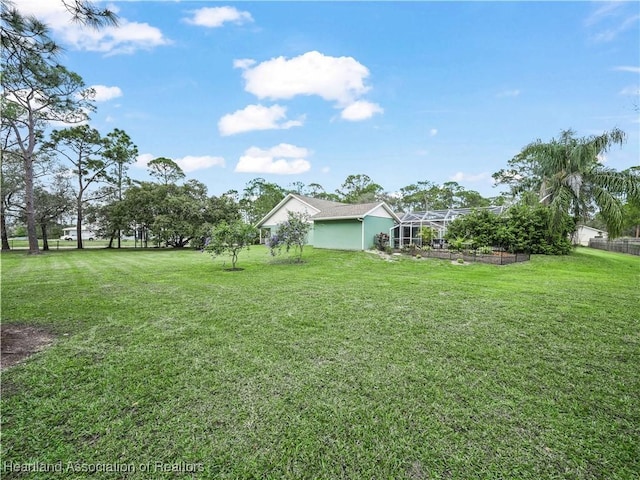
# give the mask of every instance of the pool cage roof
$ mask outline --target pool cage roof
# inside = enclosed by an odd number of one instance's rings
[[[475,210],[488,210],[496,214],[501,214],[506,208],[506,206],[489,206],[491,207],[471,208],[459,208],[439,210],[431,210],[424,212],[410,212],[399,215],[401,220],[401,225],[416,225],[430,223],[436,223],[440,224],[449,222],[460,216],[468,214]]]
[[[432,210],[421,212],[409,212],[398,215],[401,221],[392,230],[398,229],[398,233],[394,236],[399,243],[402,244],[416,240],[420,237],[419,229],[423,227],[430,227],[437,231],[437,238],[443,238],[449,223],[459,217],[470,213],[477,210],[487,210],[497,214],[503,213],[508,207],[504,206],[477,207],[475,208],[456,208],[440,210]],[[413,243],[421,244],[421,240]]]

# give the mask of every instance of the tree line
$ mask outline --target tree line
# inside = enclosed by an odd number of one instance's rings
[[[640,236],[639,168],[635,167],[620,172],[604,166],[598,159],[611,148],[623,145],[627,136],[619,129],[588,137],[578,137],[571,129],[548,141],[537,140],[526,146],[501,170],[493,175],[496,184],[508,187],[508,191],[489,199],[452,181],[439,185],[425,179],[389,193],[366,174],[350,174],[337,190],[330,192],[317,183],[294,182],[284,187],[261,178],[250,180],[242,191],[231,190],[219,196],[210,196],[205,185],[195,179],[187,179],[181,168],[170,158],[160,157],[149,162],[148,169],[153,180],[144,182],[129,178],[128,169],[138,156],[138,149],[127,133],[117,128],[105,135],[90,126],[89,114],[95,110],[95,91],[86,87],[80,75],[59,64],[59,48],[49,36],[48,28],[36,18],[23,16],[7,1],[1,11],[2,59],[1,187],[0,224],[3,250],[9,250],[9,227],[24,223],[31,253],[39,253],[38,237],[47,249],[51,229],[73,214],[77,230],[77,248],[83,248],[82,226],[89,223],[97,225],[101,236],[110,239],[109,247],[120,246],[121,236],[134,234],[146,245],[177,247],[202,246],[214,226],[241,221],[253,226],[290,192],[312,197],[348,203],[386,202],[397,212],[481,207],[511,203],[538,206],[545,209],[545,228],[556,233],[585,221],[607,230],[611,238],[627,233]],[[61,0],[75,20],[98,27],[118,22],[112,11],[96,9],[90,2]]]

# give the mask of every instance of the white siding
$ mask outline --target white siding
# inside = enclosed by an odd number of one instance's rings
[[[287,220],[289,211],[300,213],[307,213],[310,217],[320,211],[302,202],[294,197],[292,197],[284,204],[265,221],[262,226],[265,227],[275,226]]]
[[[372,210],[368,215],[371,216],[385,218],[393,218],[391,214],[381,205]]]
[[[605,231],[586,226],[579,226],[576,232],[574,242],[579,245],[588,246],[589,244],[589,239],[594,238],[597,236],[601,236],[606,239],[607,235]]]

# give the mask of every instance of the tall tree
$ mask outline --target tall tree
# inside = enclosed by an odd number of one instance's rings
[[[383,187],[378,184],[373,182],[369,176],[364,174],[359,174],[355,175],[349,175],[341,186],[341,189],[335,191],[339,196],[341,201],[347,203],[363,203],[374,202],[383,191]]]
[[[90,99],[95,92],[85,88],[81,77],[57,63],[56,58],[59,49],[48,35],[48,28],[34,17],[25,17],[13,8],[7,8],[3,5],[0,15],[2,30],[2,46],[1,57],[3,72],[1,78],[2,94],[1,98],[2,122],[11,132],[11,140],[8,146],[17,150],[23,163],[25,211],[29,244],[29,253],[35,254],[39,253],[36,225],[34,197],[34,163],[42,143],[42,131],[49,121],[72,123],[87,119],[87,111],[94,109]]]
[[[123,192],[128,180],[127,175],[128,166],[133,162],[138,154],[137,146],[132,142],[130,137],[123,130],[115,129],[112,132],[108,133],[104,140],[104,149],[102,153],[104,159],[110,167],[106,173],[106,177],[111,185],[112,194],[111,197],[112,203],[121,203],[123,199]],[[121,248],[121,231],[127,226],[123,216],[115,214],[121,210],[115,207],[109,210],[113,214],[109,222],[111,227],[109,247],[111,247],[115,235],[117,239],[117,248]]]
[[[493,174],[496,182],[510,185],[513,193],[517,195],[529,190],[536,191],[540,203],[549,207],[552,212],[550,228],[556,228],[562,221],[563,215],[569,213],[576,224],[587,219],[595,206],[605,224],[610,238],[619,236],[623,227],[623,205],[626,199],[634,199],[640,195],[640,176],[632,171],[619,172],[602,164],[599,158],[615,146],[622,146],[626,139],[626,133],[616,128],[604,134],[578,138],[573,130],[562,131],[558,139],[554,138],[547,142],[539,140],[528,145],[515,157],[509,161],[509,168]]]
[[[85,203],[105,196],[104,192],[89,196],[90,189],[97,183],[106,180],[110,160],[101,156],[105,144],[100,134],[97,130],[86,125],[82,125],[60,130],[54,130],[51,134],[51,140],[47,145],[67,160],[76,179],[75,195],[76,209],[77,249],[83,249],[82,233],[83,215]]]
[[[204,225],[210,226],[220,220],[228,218],[233,219],[238,217],[227,211],[212,211],[210,207],[221,205],[207,197],[207,190],[205,185],[195,180],[190,180],[181,185],[171,184],[167,185],[148,182],[141,182],[125,191],[123,201],[120,205],[121,213],[129,222],[141,226],[146,233],[145,238],[149,236],[158,246],[163,245],[179,248],[185,247],[188,243],[195,239],[199,239],[203,234],[202,229]]]
[[[166,157],[160,157],[150,161],[147,165],[150,175],[160,181],[164,185],[174,184],[185,178],[184,172],[176,162]]]
[[[429,199],[428,201],[429,191],[436,185],[429,181],[420,181],[418,182],[401,188],[399,192],[401,197],[399,204],[400,209],[406,212],[434,209],[429,204]]]
[[[11,207],[15,204],[16,200],[23,188],[24,177],[22,173],[22,163],[20,155],[14,151],[6,149],[3,141],[3,145],[0,151],[0,233],[2,250],[10,250],[7,227],[7,218],[10,213]]]
[[[321,198],[322,195],[327,195],[323,186],[317,183],[310,183],[305,189],[303,193],[305,195],[316,198]]]
[[[55,178],[50,190],[42,186],[36,186],[34,193],[36,204],[36,219],[41,231],[43,246],[43,250],[49,250],[48,236],[49,228],[53,221],[57,220],[63,214],[70,211],[74,204],[67,180],[58,174]]]
[[[285,189],[276,184],[267,181],[263,178],[256,178],[248,182],[243,192],[243,195],[239,202],[241,211],[247,222],[253,225],[259,221],[285,197],[286,193]]]
[[[118,18],[114,11],[105,8],[101,8],[86,0],[61,0],[66,9],[72,17],[72,21],[82,24],[97,28],[108,26],[118,26]]]

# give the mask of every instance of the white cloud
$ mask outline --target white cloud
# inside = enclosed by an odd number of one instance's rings
[[[432,128],[431,130],[430,128],[429,135],[432,137],[436,136],[438,133],[438,129],[434,128]]]
[[[630,66],[619,66],[614,68],[614,70],[635,73],[640,74],[640,67]]]
[[[341,118],[351,121],[358,121],[368,119],[377,113],[383,113],[384,110],[377,104],[362,100],[359,100],[347,106],[341,113]]]
[[[597,10],[590,14],[584,22],[586,26],[591,26],[601,22],[605,19],[616,15],[617,11],[624,5],[620,2],[610,1],[600,6]]]
[[[173,159],[178,166],[186,173],[198,170],[200,170],[216,166],[223,167],[225,166],[225,162],[224,158],[215,156],[188,156],[190,155],[181,158]],[[140,168],[147,168],[148,163],[152,160],[159,157],[149,153],[139,154],[133,166]]]
[[[506,90],[502,91],[495,95],[499,98],[510,97],[516,97],[520,95],[521,91],[518,89],[514,89],[510,90]]]
[[[245,90],[255,95],[259,98],[282,99],[289,99],[299,95],[316,95],[328,101],[334,101],[343,106],[349,105],[363,95],[370,89],[364,82],[369,75],[369,70],[363,65],[351,57],[333,57],[324,55],[316,51],[312,51],[290,59],[281,56],[258,64],[254,66],[249,65],[247,59],[235,64],[244,70],[242,75],[245,81]]]
[[[215,156],[186,156],[175,160],[175,161],[182,169],[186,173],[198,170],[200,170],[216,166],[221,167],[225,166],[224,158]]]
[[[478,182],[485,181],[491,178],[490,174],[486,172],[481,173],[477,174],[472,174],[461,172],[457,172],[449,178],[451,180],[457,182]]]
[[[614,41],[621,35],[627,31],[635,27],[640,19],[635,2],[621,1],[611,1],[603,4],[588,17],[584,21],[585,26],[590,29],[591,37],[593,41],[602,43]]]
[[[79,50],[84,50],[100,52],[110,55],[121,54],[130,54],[141,49],[150,49],[157,46],[166,45],[171,42],[163,36],[159,29],[146,23],[131,22],[121,18],[119,27],[108,27],[97,30],[74,27],[68,29],[63,32],[65,40]]]
[[[610,28],[606,29],[595,35],[594,40],[597,42],[610,42],[616,39],[620,35],[626,31],[632,28],[637,24],[640,19],[640,15],[635,15],[622,20],[616,25]]]
[[[35,15],[44,22],[67,43],[80,50],[96,51],[110,55],[122,53],[132,53],[140,49],[149,49],[157,46],[166,45],[170,42],[159,29],[146,23],[132,22],[120,16],[118,26],[108,26],[98,29],[85,26],[72,22],[71,17],[61,1],[41,0],[18,0],[15,4],[22,13]],[[118,9],[113,5],[109,5],[109,9],[117,13]]]
[[[139,154],[135,161],[134,166],[140,168],[146,168],[148,163],[152,160],[156,158],[158,158],[154,155],[149,153]]]
[[[282,143],[267,150],[256,147],[252,147],[246,150],[244,155],[240,158],[238,163],[235,168],[235,172],[244,173],[296,174],[306,172],[311,168],[311,164],[305,158],[311,153],[305,148],[296,146],[289,144]]]
[[[233,7],[224,6],[222,7],[205,7],[191,12],[193,15],[189,18],[184,19],[186,22],[194,25],[215,28],[221,27],[226,22],[232,22],[237,24],[241,24],[254,21],[250,13],[245,11],[240,11]]]
[[[631,85],[633,86],[628,86],[622,89],[619,93],[621,95],[627,95],[636,96],[640,95],[640,87],[637,85]]]
[[[256,61],[252,59],[237,59],[233,61],[233,67],[236,68],[242,69],[246,69],[256,64]]]
[[[221,135],[227,136],[239,133],[258,130],[285,129],[303,125],[303,119],[286,121],[286,108],[279,105],[274,105],[270,107],[266,107],[262,105],[249,105],[243,109],[230,114],[225,115],[218,121],[218,128]]]
[[[102,85],[94,85],[89,87],[93,89],[95,92],[94,100],[97,102],[102,102],[123,96],[122,90],[116,86],[110,87]]]

